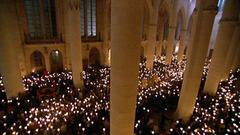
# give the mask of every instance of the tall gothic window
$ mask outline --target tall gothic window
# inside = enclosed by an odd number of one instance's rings
[[[27,24],[27,28],[28,30],[26,34],[27,38],[31,40],[47,40],[56,38],[57,35],[56,20],[55,1],[56,0],[24,0],[25,16],[26,14]]]
[[[81,0],[80,5],[80,9],[81,25],[81,35],[83,38],[84,39],[88,39],[94,37],[98,36],[97,35],[96,24],[96,0]]]

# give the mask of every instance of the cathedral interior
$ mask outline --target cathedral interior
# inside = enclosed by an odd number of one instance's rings
[[[0,134],[7,135],[24,135],[28,134],[35,135],[95,135],[207,135],[240,134],[240,0],[235,0],[0,0]]]

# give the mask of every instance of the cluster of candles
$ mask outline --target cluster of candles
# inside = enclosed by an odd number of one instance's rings
[[[108,110],[109,106],[109,104],[100,102],[93,96],[86,97],[84,100],[80,100],[77,98],[73,98],[75,99],[70,102],[69,103],[69,99],[65,99],[65,95],[63,95],[58,99],[52,99],[46,100],[41,102],[41,105],[37,108],[31,108],[29,111],[25,111],[23,115],[26,121],[25,126],[21,123],[13,123],[12,127],[10,127],[12,134],[24,133],[29,134],[47,134],[66,133],[67,124],[72,117],[80,117],[81,115],[82,119],[81,122],[78,123],[79,127],[80,133],[84,133],[85,130],[93,124],[95,123],[94,119],[95,120],[98,114],[98,111],[104,109]]]
[[[47,87],[64,91],[65,92],[58,94],[57,98],[52,98],[41,101],[37,106],[31,105],[18,113],[22,119],[9,124],[6,122],[9,116],[5,115],[1,116],[0,122],[3,121],[3,125],[7,131],[3,132],[3,134],[62,134],[67,132],[76,125],[77,134],[87,134],[88,130],[101,121],[102,123],[98,134],[109,135],[110,87],[110,68],[100,68],[88,67],[83,73],[84,84],[85,88],[84,92],[86,93],[84,98],[79,98],[78,91],[84,91],[82,90],[74,90],[72,83],[72,73],[68,71],[59,73],[47,74],[35,74],[23,78],[24,87],[26,92],[31,92],[33,88],[40,89]],[[176,121],[173,127],[168,131],[171,135],[175,133],[184,134],[222,133],[226,131],[217,131],[215,127],[221,115],[230,112],[235,114],[229,116],[231,128],[227,130],[226,133],[240,133],[238,126],[240,117],[239,110],[240,99],[239,92],[233,91],[234,87],[234,84],[239,77],[232,73],[230,77],[227,81],[221,83],[219,90],[214,98],[209,96],[210,95],[199,94],[192,118],[189,123],[185,124],[180,120]],[[174,56],[172,63],[168,66],[164,61],[165,57],[156,57],[154,61],[153,71],[146,68],[146,62],[142,61],[139,65],[139,79],[138,88],[137,107],[135,125],[134,129],[136,134],[142,134],[142,130],[144,121],[138,114],[140,112],[144,112],[144,115],[150,114],[154,111],[148,106],[146,104],[150,98],[155,98],[161,100],[167,100],[173,97],[178,99],[186,63],[186,59],[180,62]],[[207,61],[204,67],[203,76],[203,81],[207,74],[210,61]],[[151,134],[159,134],[159,131],[152,129],[148,132]],[[220,120],[220,125],[225,125],[226,121],[223,116]],[[21,97],[17,97],[15,100],[17,105],[21,104]],[[29,104],[34,100],[27,97],[23,97]],[[2,88],[2,92],[5,93],[3,88],[2,77],[0,79],[0,88]],[[164,111],[171,109],[169,106],[164,107]],[[8,100],[7,103],[11,104],[14,100]],[[204,102],[209,103],[208,107],[204,106]],[[106,112],[103,116],[100,112]],[[236,71],[239,74],[240,70]],[[221,104],[227,104],[224,106]]]
[[[23,82],[25,91],[30,91],[28,90],[32,87],[37,87],[35,88],[40,89],[46,87],[55,88],[60,85],[61,82],[63,82],[63,85],[66,85],[66,83],[72,80],[72,73],[70,72],[62,72],[60,73],[55,73],[51,74],[47,73],[48,74],[41,75],[37,73],[38,74],[34,74],[30,76],[28,76],[23,78]]]
[[[46,75],[34,74],[28,77],[25,77],[23,80],[26,92],[31,92],[33,87],[40,90],[41,89],[47,87],[58,89],[65,89],[65,94],[59,94],[56,98],[52,98],[41,101],[38,106],[31,105],[18,113],[15,110],[10,112],[15,115],[19,115],[18,120],[14,121],[13,123],[9,124],[7,119],[11,116],[9,115],[3,115],[1,120],[6,121],[2,123],[7,131],[0,133],[3,134],[63,134],[70,130],[68,126],[69,125],[73,126],[77,125],[75,133],[80,134],[87,134],[86,131],[98,121],[96,120],[100,118],[103,124],[108,120],[107,115],[103,115],[99,118],[99,113],[106,111],[107,113],[109,110],[109,93],[105,93],[109,91],[109,84],[110,80],[109,76],[110,72],[109,68],[102,68],[98,70],[90,67],[83,74],[84,81],[86,88],[93,88],[86,90],[87,96],[82,99],[78,96],[73,93],[78,92],[82,90],[74,90],[72,84],[72,76],[71,72],[65,72],[49,74]],[[14,103],[19,107],[22,103],[21,97],[16,97],[18,98],[8,100],[7,103],[10,104]],[[102,134],[107,134],[107,127],[102,126]],[[30,99],[25,100],[29,103],[33,101]],[[78,120],[73,123],[71,123],[75,120]]]
[[[7,102],[6,101],[6,95],[3,82],[3,78],[0,74],[0,98],[1,96],[0,104]]]
[[[169,110],[174,111],[173,106],[178,103],[172,102],[171,101],[173,98],[178,99],[181,87],[181,84],[183,79],[183,75],[185,68],[186,63],[186,59],[184,57],[184,61],[178,62],[176,57],[173,57],[172,63],[169,65],[165,63],[165,57],[155,57],[153,68],[152,70],[147,69],[146,67],[146,63],[144,60],[141,64],[140,62],[139,79],[139,90],[137,102],[137,107],[136,114],[135,125],[134,129],[136,134],[160,134],[160,131],[159,126],[157,129],[153,127],[148,127],[150,117],[155,112],[157,108],[163,112],[161,113],[168,112]],[[156,102],[160,102],[161,105],[153,107],[149,105],[149,99],[155,99]],[[159,125],[155,123],[155,127]],[[148,132],[143,130],[148,129]],[[159,124],[159,119],[154,121],[158,121]]]
[[[236,134],[240,133],[240,106],[240,95],[239,90],[234,89],[237,88],[235,84],[240,81],[240,68],[234,74],[230,73],[229,79],[223,81],[219,84],[219,88],[215,96],[211,96],[200,91],[197,100],[193,114],[189,122],[187,123],[180,119],[174,122],[169,130],[169,134],[208,134]],[[154,110],[150,110],[153,109],[147,105],[148,99],[153,98],[157,98],[157,100],[163,100],[167,101],[169,98],[174,99],[178,99],[180,93],[182,81],[186,63],[186,59],[178,63],[175,57],[172,63],[168,65],[164,63],[164,57],[155,59],[153,71],[146,70],[146,63],[142,63],[140,64],[139,87],[139,92],[137,102],[137,111],[135,123],[135,133],[140,134],[147,133],[142,130],[146,129],[147,123],[145,118],[141,116],[146,115],[153,114]],[[206,78],[211,60],[206,60],[202,76],[202,81],[204,82]],[[148,129],[147,134],[160,134],[160,130],[152,128]],[[163,113],[169,110],[174,111],[172,105],[167,105],[161,104],[164,108]],[[138,112],[140,114],[144,112],[144,114],[140,116],[138,116]],[[177,102],[171,104],[177,105]]]
[[[188,123],[185,123],[181,120],[177,120],[174,125],[175,125],[173,129],[172,127],[169,131],[173,134],[199,134],[239,134],[240,132],[240,97],[240,93],[239,89],[237,89],[236,85],[239,85],[240,73],[240,68],[235,73],[231,73],[228,79],[221,82],[220,83],[218,90],[215,96],[211,96],[203,93],[200,93],[197,100],[193,114],[191,118]]]
[[[183,74],[185,65],[185,61],[182,62],[181,65],[174,59],[171,65],[168,65],[164,63],[164,57],[160,57],[162,58],[155,58],[154,64],[154,68],[151,71],[146,68],[146,62],[144,62],[140,63],[139,80],[139,87],[138,100],[137,104],[140,105],[150,97],[159,97],[163,99],[169,96],[179,96],[180,87],[180,83],[183,77]]]

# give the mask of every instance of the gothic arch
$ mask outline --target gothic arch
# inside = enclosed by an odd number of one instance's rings
[[[99,50],[95,47],[92,47],[90,50],[89,55],[89,64],[92,65],[99,65],[100,63],[100,54]]]
[[[52,50],[50,54],[50,60],[51,72],[61,72],[63,69],[63,57],[61,51],[57,50]]]
[[[157,39],[164,40],[166,40],[168,37],[168,30],[170,18],[170,11],[168,9],[168,5],[164,0],[159,6],[158,15],[157,30]],[[161,36],[163,37],[160,37]]]
[[[143,4],[146,5],[144,7],[142,21],[142,40],[147,40],[147,33],[148,29],[149,19],[150,14],[148,5],[147,4]]]
[[[177,16],[177,22],[175,35],[175,39],[178,40],[180,39],[182,35],[182,31],[186,30],[186,18],[184,8],[182,8],[178,11]]]
[[[33,52],[30,57],[31,67],[32,71],[35,71],[33,72],[37,71],[41,71],[46,69],[45,60],[43,54],[39,51],[37,50]]]

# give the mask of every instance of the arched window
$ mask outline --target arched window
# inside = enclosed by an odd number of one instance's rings
[[[89,56],[89,64],[92,65],[99,65],[100,63],[100,53],[98,49],[94,47],[90,49]]]
[[[88,38],[92,38],[97,36],[97,31],[96,26],[97,28],[96,21],[97,21],[96,18],[96,9],[97,3],[96,5],[96,0],[81,0],[80,3],[80,9],[81,25],[81,35],[83,40],[87,40]]]
[[[55,0],[24,0],[24,5],[25,13],[27,21],[27,30],[26,37],[27,41],[32,40],[46,40],[55,39],[57,35],[56,17],[55,4]]]
[[[50,58],[51,68],[51,72],[61,72],[63,69],[62,55],[60,51],[58,50],[53,50],[50,54]]]
[[[45,63],[44,58],[41,52],[37,51],[34,51],[31,56],[32,69],[33,71],[42,70],[45,68]]]

